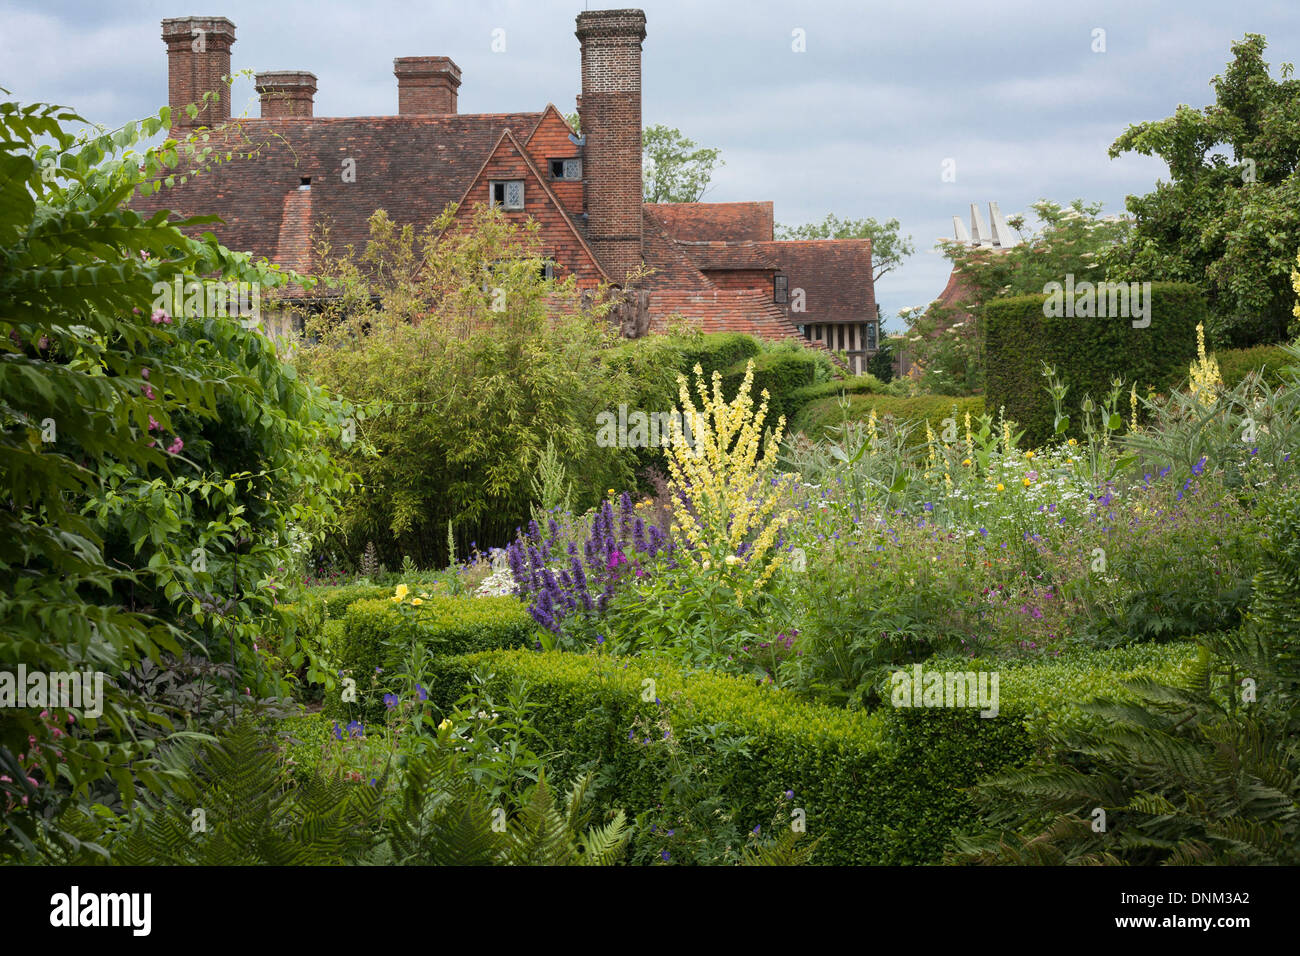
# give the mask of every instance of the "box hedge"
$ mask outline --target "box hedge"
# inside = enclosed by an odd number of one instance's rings
[[[371,600],[392,596],[394,588],[390,586],[369,584],[353,584],[334,587],[318,587],[306,589],[312,599],[320,601],[324,606],[326,620],[342,619],[349,605],[358,600]]]
[[[1181,383],[1196,355],[1196,326],[1206,318],[1206,305],[1196,286],[1179,283],[1153,283],[1150,287],[1150,325],[1135,329],[1130,318],[1045,317],[1046,294],[995,299],[984,307],[986,406],[995,413],[1003,405],[1007,415],[1025,430],[1024,441],[1029,446],[1047,443],[1053,436],[1053,406],[1045,390],[1042,363],[1050,364],[1069,388],[1065,410],[1071,417],[1070,434],[1081,438],[1079,404],[1087,392],[1096,400],[1104,396],[1115,377],[1136,384],[1141,395],[1150,387],[1161,393]]]
[[[521,650],[484,652],[444,661],[429,695],[436,705],[449,709],[475,671],[490,674],[488,692],[502,692],[522,682],[535,709],[531,719],[555,753],[551,772],[564,776],[597,759],[610,785],[602,793],[604,803],[634,815],[658,803],[664,781],[656,778],[638,749],[658,742],[628,740],[635,718],[668,715],[677,736],[690,729],[749,737],[746,747],[716,754],[710,772],[746,826],[769,824],[773,800],[783,791],[794,790],[794,806],[805,810],[809,834],[823,837],[816,860],[832,864],[908,864],[938,862],[953,831],[978,823],[963,789],[984,775],[1026,761],[1054,725],[1077,714],[1074,704],[1096,693],[1123,697],[1122,681],[1135,676],[1171,676],[1195,651],[1184,644],[1138,653],[1100,654],[1078,661],[1007,667],[998,661],[1001,683],[999,717],[986,720],[969,710],[888,709],[874,713],[851,712],[802,701],[785,692],[734,677],[708,673],[683,673],[665,662]],[[963,660],[950,669],[977,669]]]
[[[537,626],[522,604],[513,597],[493,597],[459,598],[436,596],[421,600],[420,606],[400,605],[387,598],[357,601],[349,605],[329,649],[342,672],[356,680],[359,698],[356,705],[342,703],[339,693],[327,697],[325,711],[331,716],[362,716],[371,720],[382,711],[381,703],[369,691],[377,667],[391,673],[401,665],[407,646],[417,641],[438,657],[502,648],[531,647],[536,641]],[[383,686],[383,679],[378,679],[375,686]]]
[[[866,421],[874,407],[879,419],[889,416],[901,422],[915,423],[917,427],[912,434],[912,443],[923,444],[925,440],[924,424],[928,421],[936,432],[942,432],[944,419],[955,415],[959,424],[968,411],[974,420],[985,411],[985,402],[981,396],[953,396],[921,395],[912,397],[869,394],[850,394],[848,398],[849,404],[848,415],[851,420]],[[813,439],[821,439],[830,429],[842,424],[844,414],[837,397],[819,399],[808,403],[796,417],[791,430],[801,432]]]
[[[1218,364],[1223,382],[1227,388],[1233,388],[1243,380],[1249,372],[1260,370],[1265,384],[1275,388],[1283,384],[1281,370],[1290,366],[1300,365],[1299,361],[1279,345],[1260,345],[1249,348],[1217,351],[1214,356]]]

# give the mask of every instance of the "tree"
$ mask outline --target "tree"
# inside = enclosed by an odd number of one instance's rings
[[[697,202],[709,186],[715,165],[724,164],[720,157],[720,149],[701,147],[678,130],[661,125],[645,127],[642,138],[643,152],[643,201],[650,203],[680,203]]]
[[[370,240],[363,251],[340,256],[321,243],[322,276],[336,283],[340,293],[306,327],[317,340],[298,351],[299,365],[334,393],[383,413],[360,420],[345,459],[361,476],[360,488],[345,501],[338,533],[353,550],[371,539],[391,567],[406,553],[425,566],[447,557],[446,530],[450,520],[462,546],[504,543],[529,517],[538,465],[547,452],[574,477],[573,504],[584,509],[632,477],[623,450],[597,446],[595,415],[628,400],[631,384],[627,371],[600,368],[618,333],[606,317],[609,302],[601,292],[587,298],[572,276],[549,279],[537,222],[515,227],[497,210],[479,206],[462,226],[451,207],[422,229],[398,226],[380,210],[370,218]]]
[[[1285,335],[1295,295],[1289,284],[1291,264],[1300,243],[1300,80],[1291,79],[1292,65],[1281,65],[1281,80],[1274,80],[1263,57],[1267,42],[1262,35],[1248,34],[1232,45],[1233,61],[1212,82],[1216,103],[1201,109],[1181,105],[1170,118],[1130,126],[1108,150],[1112,158],[1127,152],[1160,157],[1169,165],[1170,179],[1145,196],[1129,196],[1126,205],[1137,221],[1133,240],[1107,260],[1112,279],[1193,281],[1206,287],[1215,318],[1210,328],[1212,344],[1240,346],[1277,340]]]
[[[872,246],[873,280],[877,281],[884,275],[898,267],[906,257],[913,255],[915,250],[910,236],[900,236],[900,222],[896,219],[890,219],[882,223],[871,217],[856,220],[839,218],[833,214],[828,214],[822,222],[805,224],[797,227],[778,226],[778,238],[790,240],[843,239],[870,239]]]
[[[155,758],[156,738],[181,723],[210,729],[214,715],[156,706],[133,687],[132,669],[189,653],[238,652],[240,669],[227,688],[232,698],[266,672],[252,642],[262,637],[275,597],[276,570],[291,562],[290,526],[325,516],[338,478],[321,440],[339,422],[336,409],[277,358],[274,345],[252,326],[187,299],[180,309],[158,308],[159,288],[205,289],[203,275],[266,290],[287,279],[264,263],[181,231],[209,219],[176,220],[163,211],[146,219],[126,205],[132,196],[165,188],[219,159],[206,133],[143,150],[140,145],[169,128],[170,109],[113,132],[77,138],[63,127],[85,121],[59,106],[0,104],[0,358],[0,660],[46,674],[97,673],[103,697],[20,706],[0,696],[0,856],[66,836],[57,821],[67,805],[116,790],[128,807],[141,786],[157,791],[180,785],[176,772]]]

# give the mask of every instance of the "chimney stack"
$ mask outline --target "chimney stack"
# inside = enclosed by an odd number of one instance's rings
[[[182,17],[163,19],[162,24],[162,38],[166,44],[168,56],[168,101],[172,111],[171,124],[173,137],[178,137],[199,126],[216,127],[231,117],[230,91],[223,78],[230,74],[231,48],[235,40],[235,25],[225,17]],[[217,92],[219,100],[203,109],[202,96],[208,92]],[[192,103],[202,108],[194,119],[189,118],[185,108]]]
[[[642,200],[641,51],[646,32],[644,11],[632,9],[588,11],[578,15],[576,34],[581,46],[582,78],[580,104],[581,133],[585,138],[583,171],[588,219],[587,237],[599,259],[616,282],[642,263]]]
[[[394,61],[394,72],[398,81],[399,115],[455,114],[457,109],[458,88],[461,84],[461,70],[450,58],[441,56],[397,57]]]
[[[317,88],[317,80],[314,74],[306,71],[268,71],[255,74],[255,87],[260,97],[262,119],[269,119],[304,117],[309,118],[313,116],[313,98]]]

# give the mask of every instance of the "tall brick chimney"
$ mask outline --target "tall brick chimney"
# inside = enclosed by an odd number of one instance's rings
[[[576,35],[581,45],[582,83],[579,111],[582,136],[586,137],[583,168],[588,219],[587,238],[606,269],[617,282],[642,263],[642,242],[641,45],[646,33],[644,11],[632,9],[588,11],[578,15]]]
[[[461,84],[461,70],[450,58],[441,56],[397,57],[394,61],[394,72],[398,81],[399,115],[453,114],[457,112],[458,88]]]
[[[255,87],[260,97],[262,118],[313,117],[313,99],[317,86],[317,77],[308,71],[269,71],[255,74]]]
[[[231,117],[230,89],[222,80],[231,73],[231,47],[235,41],[235,24],[223,17],[198,17],[165,18],[162,22],[162,38],[166,44],[168,56],[168,100],[172,113],[172,135],[183,134],[198,126],[216,127]],[[206,107],[191,121],[185,108],[192,103],[202,107],[203,93],[216,91],[220,100]]]

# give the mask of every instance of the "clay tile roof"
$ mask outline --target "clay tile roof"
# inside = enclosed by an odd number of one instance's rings
[[[871,244],[867,239],[821,240],[778,241],[760,244],[765,252],[780,263],[782,273],[788,277],[788,285],[792,298],[796,289],[804,289],[806,311],[797,317],[801,324],[869,321],[876,319]]]
[[[676,245],[701,270],[780,270],[781,264],[778,257],[774,255],[769,247],[776,244],[750,241],[739,241],[723,242],[719,241],[699,242],[678,241]]]
[[[650,332],[666,331],[666,318],[675,314],[698,320],[704,332],[743,332],[766,340],[803,339],[782,310],[771,302],[771,293],[746,290],[716,289],[692,291],[670,289],[650,292]]]
[[[650,211],[653,207],[646,205],[643,209],[643,259],[654,271],[645,282],[646,289],[672,288],[682,290],[712,289],[714,285],[679,247],[680,246],[665,235],[658,220]]]
[[[306,265],[296,239],[285,232],[291,221],[329,224],[331,245],[340,252],[349,243],[360,249],[368,238],[368,217],[381,208],[397,223],[428,224],[464,192],[505,129],[528,131],[537,126],[541,113],[523,113],[329,118],[317,117],[236,120],[211,136],[221,152],[257,150],[254,158],[217,165],[183,185],[132,201],[132,207],[144,215],[165,207],[182,216],[219,213],[225,222],[202,226],[229,247],[272,258],[290,250],[293,261],[282,264],[302,269]],[[310,176],[309,221],[298,201],[287,198]],[[354,160],[355,182],[344,181],[345,160]]]
[[[757,202],[647,204],[670,238],[686,242],[717,241],[771,241],[774,237],[774,221],[773,202]]]

